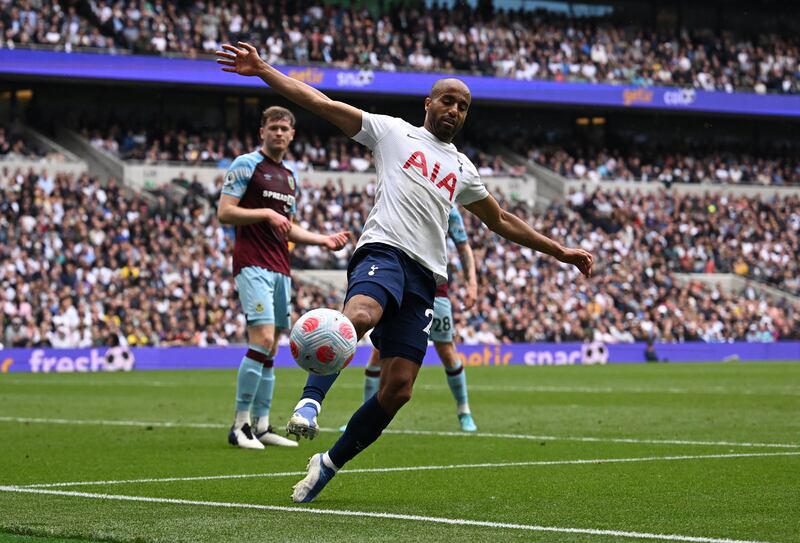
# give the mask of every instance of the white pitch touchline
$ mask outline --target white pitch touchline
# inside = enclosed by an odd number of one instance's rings
[[[393,467],[375,468],[343,469],[338,474],[389,473],[393,472],[434,471],[458,469],[473,469],[519,467],[567,465],[586,465],[644,462],[694,460],[767,457],[786,456],[800,456],[800,451],[794,452],[734,453],[723,454],[689,455],[650,457],[610,458],[581,459],[542,461],[528,461],[497,463],[482,463]],[[47,488],[145,483],[158,483],[250,478],[274,478],[305,475],[307,471],[293,471],[291,472],[281,472],[182,477],[148,478],[120,480],[88,481],[31,484],[27,485],[13,485],[18,488]]]
[[[770,443],[748,442],[683,440],[637,438],[627,438],[580,436],[558,436],[479,432],[471,433],[447,431],[412,430],[396,429],[385,429],[383,434],[416,435],[423,436],[510,439],[541,441],[565,441],[668,445],[728,446],[747,447],[782,448],[795,449],[800,448],[800,443]],[[216,423],[200,423],[156,421],[111,420],[72,419],[0,416],[0,422],[36,423],[49,424],[78,425],[91,425],[129,427],[180,428],[213,429],[228,428],[228,425]],[[330,433],[340,433],[337,428],[320,427],[320,431]]]
[[[357,517],[442,524],[540,532],[564,533],[672,541],[695,543],[767,543],[756,541],[679,535],[602,529],[544,526],[440,517],[360,511],[323,509],[299,506],[282,506],[272,505],[162,498],[55,490],[22,488],[7,486],[0,486],[0,491],[7,492],[39,494],[95,499],[168,504],[225,508],[247,509],[348,517]]]

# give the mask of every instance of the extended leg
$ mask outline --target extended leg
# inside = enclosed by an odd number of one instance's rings
[[[414,383],[420,368],[420,364],[400,357],[382,359],[382,375],[379,391],[363,404],[354,414],[348,423],[345,431],[329,451],[315,455],[309,460],[308,475],[294,487],[293,498],[294,502],[311,502],[342,466],[374,442],[388,425],[400,408],[410,400]]]
[[[298,438],[305,437],[312,439],[317,435],[319,428],[317,422],[317,417],[321,411],[321,405],[328,391],[338,377],[338,373],[327,376],[319,376],[309,375],[301,397],[287,425],[287,433],[294,435]],[[377,324],[383,313],[383,305],[373,297],[361,294],[356,294],[347,301],[343,313],[348,317],[355,327],[358,339],[360,339]]]

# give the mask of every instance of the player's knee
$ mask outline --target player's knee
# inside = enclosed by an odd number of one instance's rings
[[[274,340],[274,333],[270,326],[255,326],[248,329],[248,343],[259,347],[265,351],[274,354],[273,350],[277,343]]]
[[[384,383],[383,382],[377,398],[383,407],[391,411],[395,412],[405,404],[409,402],[412,396],[414,378],[404,377],[391,378]]]
[[[274,357],[275,351],[274,353],[274,348],[275,344],[272,338],[260,338],[256,341],[250,341],[249,344],[257,346]]]
[[[394,402],[397,407],[403,406],[411,400],[412,394],[412,387],[408,386],[407,388],[402,388],[397,390],[394,395]]]
[[[347,308],[345,315],[349,318],[356,330],[357,336],[360,338],[369,330],[374,327],[377,322],[378,318],[375,318],[374,313],[366,304],[358,304],[351,308]]]

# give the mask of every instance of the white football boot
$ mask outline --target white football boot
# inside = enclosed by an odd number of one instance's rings
[[[296,406],[294,411],[287,424],[286,430],[288,434],[296,436],[298,440],[303,437],[313,441],[319,431],[319,427],[317,421],[317,417],[321,410],[320,404],[316,400],[304,398],[300,400]]]
[[[239,427],[232,426],[228,435],[228,442],[232,445],[247,449],[265,449],[264,444],[253,436],[250,424],[246,423]]]

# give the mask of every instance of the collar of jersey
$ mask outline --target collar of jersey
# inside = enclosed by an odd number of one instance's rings
[[[281,167],[289,171],[294,175],[291,168],[287,164],[285,159],[280,162],[276,162],[263,151],[260,147],[257,151],[264,159],[273,164]]]
[[[452,143],[445,143],[430,132],[424,127],[415,127],[417,133],[426,139],[446,148],[450,150],[456,150],[456,146]]]
[[[258,152],[263,158],[271,163],[280,166],[284,166],[285,168],[283,161],[279,162],[277,162],[264,152],[263,149],[259,148]]]

